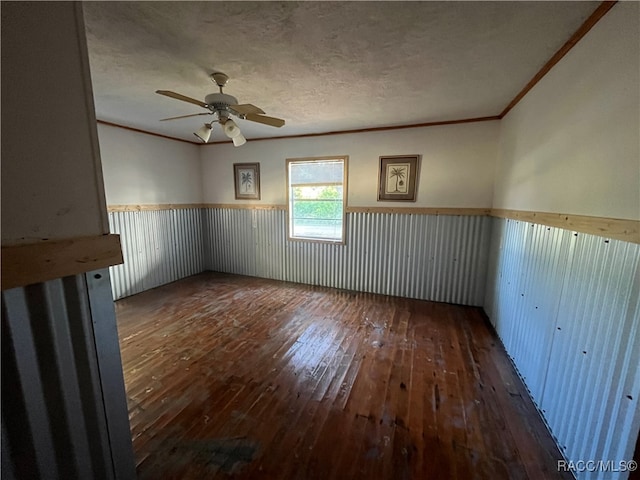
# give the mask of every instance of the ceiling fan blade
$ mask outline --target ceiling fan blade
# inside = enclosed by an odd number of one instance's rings
[[[229,108],[239,113],[244,115],[249,114],[264,114],[265,112],[261,109],[251,104],[243,104],[239,105],[231,105]]]
[[[212,115],[212,113],[210,112],[202,112],[204,113],[200,113],[185,115],[180,116],[165,118],[160,120],[160,121],[164,121],[173,120],[191,117],[203,115]]]
[[[248,113],[250,114],[246,114],[245,119],[251,121],[268,125],[276,127],[281,127],[285,124],[284,120],[277,118],[263,115]]]
[[[190,103],[200,106],[204,108],[208,108],[207,104],[203,102],[181,94],[170,91],[162,90],[157,90],[156,93],[176,99]]]

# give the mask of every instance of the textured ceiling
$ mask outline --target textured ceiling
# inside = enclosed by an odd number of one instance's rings
[[[242,120],[237,121],[247,139],[451,120],[497,115],[598,6],[596,2],[395,2],[87,2],[83,4],[97,117],[105,121],[191,141],[193,132],[212,117],[203,116],[160,123],[161,118],[206,111],[200,107],[155,94],[156,89],[171,90],[201,100],[218,89],[209,78],[211,71],[223,71],[231,78],[224,91],[238,98],[239,103],[251,103],[262,108],[267,114],[285,119],[287,124],[279,129]],[[226,140],[217,127],[211,141]]]

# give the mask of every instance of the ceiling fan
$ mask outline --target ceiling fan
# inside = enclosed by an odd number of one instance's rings
[[[203,115],[217,115],[217,119],[201,127],[194,135],[200,139],[203,143],[207,143],[211,135],[214,123],[220,123],[226,136],[232,139],[235,146],[243,145],[246,141],[239,128],[229,115],[233,115],[241,119],[276,127],[281,127],[285,124],[284,120],[264,115],[264,110],[251,104],[239,104],[236,98],[222,92],[230,77],[221,72],[216,72],[210,75],[212,81],[218,85],[220,92],[207,95],[204,102],[175,92],[164,90],[157,90],[156,93],[200,106],[209,110],[205,112],[162,119],[161,121],[173,120]]]

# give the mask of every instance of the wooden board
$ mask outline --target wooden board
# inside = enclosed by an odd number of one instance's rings
[[[118,205],[110,205],[106,207],[109,212],[124,212],[147,211],[175,210],[180,209],[196,209],[200,208],[217,209],[245,209],[268,210],[286,210],[286,205],[270,204],[258,204],[240,203],[224,204],[202,203],[190,203],[186,204],[140,204]]]
[[[481,216],[490,214],[491,208],[471,208],[463,207],[459,208],[451,207],[346,207],[346,213],[375,213],[398,214],[433,215],[475,216],[479,215]]]
[[[121,205],[111,205],[107,206],[107,212],[119,212],[142,211],[152,211],[171,210],[184,209],[203,208],[204,204],[196,203],[191,203],[187,204],[143,204]]]
[[[566,229],[575,231],[634,243],[640,243],[640,221],[634,220],[586,216],[569,214],[501,209],[491,209],[491,216],[512,219]]]
[[[59,240],[51,240],[28,244],[2,247],[2,290],[29,285],[67,276],[75,275],[110,266],[123,263],[122,254],[119,235],[109,234],[96,236],[81,237]]]
[[[268,210],[286,210],[288,206],[280,204],[245,204],[241,203],[227,204],[214,204],[208,203],[206,204],[202,204],[203,208],[218,209],[245,209]]]

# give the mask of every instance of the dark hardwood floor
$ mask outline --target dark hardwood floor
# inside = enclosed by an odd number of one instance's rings
[[[540,479],[573,478],[555,471],[559,454],[505,353],[480,309],[300,285],[248,277],[209,273],[190,278],[116,302],[116,309],[138,477],[142,479],[197,479],[220,478],[267,479]]]

